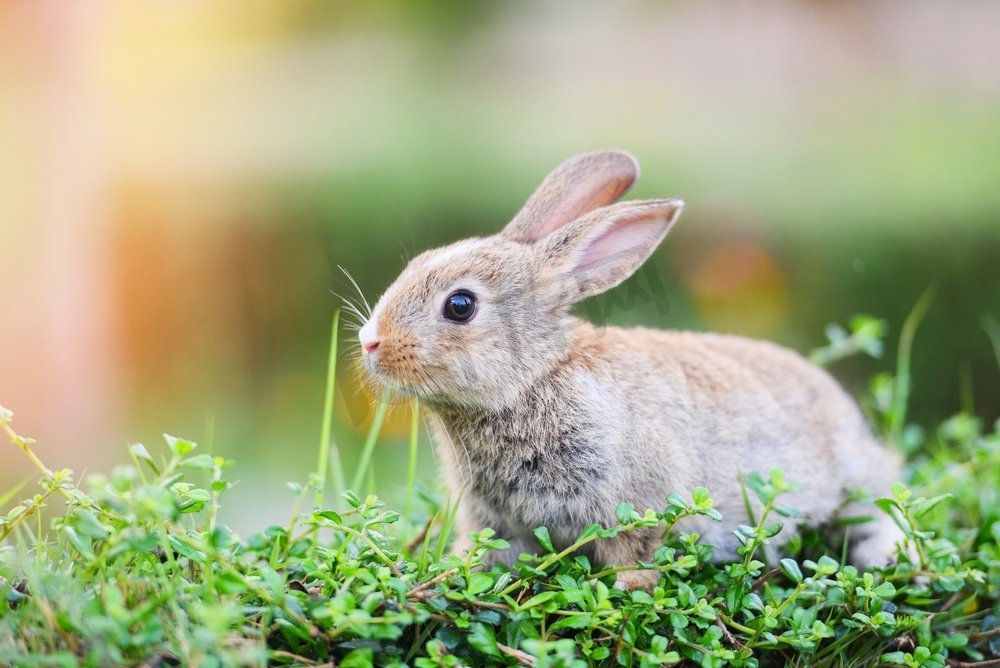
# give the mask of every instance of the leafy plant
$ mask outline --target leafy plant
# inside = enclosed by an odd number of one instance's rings
[[[472,536],[473,548],[462,555],[448,554],[457,499],[425,499],[425,518],[412,508],[412,473],[405,522],[374,495],[362,497],[342,487],[345,477],[328,436],[333,383],[329,385],[319,466],[306,484],[289,484],[294,497],[289,521],[240,538],[217,520],[234,462],[199,452],[195,442],[167,435],[160,449],[131,446],[131,464],[79,482],[71,471],[48,469],[29,440],[13,431],[11,413],[0,407],[0,430],[39,470],[37,490],[0,517],[0,665],[117,665],[558,666],[695,664],[703,666],[996,665],[1000,637],[1000,424],[987,433],[977,419],[961,413],[920,438],[910,457],[911,486],[898,485],[872,512],[888,512],[908,536],[899,565],[863,573],[844,563],[820,532],[792,540],[784,557],[771,562],[769,543],[795,513],[782,496],[802,481],[786,481],[780,471],[748,472],[743,478],[745,497],[759,499],[761,511],[736,532],[743,547],[732,563],[713,563],[711,548],[685,529],[687,517],[720,518],[707,489],[677,490],[656,510],[619,505],[615,524],[588,526],[571,546],[559,550],[543,526],[535,532],[545,554],[524,556],[513,568],[483,568],[484,556],[508,544],[488,528]],[[577,552],[582,545],[653,525],[662,527],[663,543],[650,563],[601,566]],[[620,574],[631,569],[656,570],[661,578],[651,593],[617,588]],[[365,481],[370,454],[353,475],[355,489]],[[378,439],[378,419],[364,446],[369,454]],[[418,420],[413,418],[411,462],[418,444]],[[885,425],[905,432],[898,416]],[[4,494],[5,505],[23,490]]]

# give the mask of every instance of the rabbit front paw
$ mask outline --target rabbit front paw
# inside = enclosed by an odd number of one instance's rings
[[[899,546],[904,543],[905,535],[890,517],[882,516],[865,525],[861,525],[863,533],[858,537],[858,542],[851,548],[851,562],[860,569],[884,567],[896,563]]]
[[[660,581],[660,572],[653,570],[632,570],[619,572],[614,587],[625,591],[642,590],[650,594]]]

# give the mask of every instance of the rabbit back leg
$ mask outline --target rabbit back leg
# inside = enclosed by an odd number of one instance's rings
[[[848,505],[842,515],[847,516],[873,516],[870,521],[850,526],[848,537],[850,562],[859,568],[880,567],[895,563],[900,549],[904,549],[905,534],[890,516],[871,503],[855,502]],[[901,457],[896,453],[884,447],[873,437],[862,440],[865,465],[855,465],[852,486],[866,491],[876,498],[889,495],[892,484],[901,478]]]
[[[651,527],[621,533],[612,538],[599,540],[593,544],[593,557],[597,563],[612,566],[624,565],[626,568],[634,566],[640,561],[651,562],[657,548],[661,543],[660,528]],[[659,571],[647,569],[629,569],[617,573],[616,587],[625,590],[641,589],[651,593],[659,581],[660,577]]]

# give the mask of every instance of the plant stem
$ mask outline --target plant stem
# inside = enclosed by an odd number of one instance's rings
[[[366,534],[356,530],[354,528],[344,525],[340,525],[339,528],[346,533],[363,541],[372,549],[377,558],[390,568],[394,574],[398,577],[400,573],[396,563],[386,555],[380,547]]]
[[[7,419],[0,421],[0,425],[7,434],[13,443],[22,449],[35,466],[40,470],[45,477],[51,477],[55,474],[45,466],[30,448],[30,441],[21,437],[12,430],[8,423]]]
[[[536,570],[543,571],[551,566],[566,556],[574,552],[583,546],[603,537],[598,532],[593,534],[575,542],[560,552],[556,554],[551,555],[540,563]],[[525,580],[521,577],[498,594],[502,596],[506,595],[525,584]],[[621,526],[620,531],[623,532],[633,529],[643,523],[643,520],[638,520]]]

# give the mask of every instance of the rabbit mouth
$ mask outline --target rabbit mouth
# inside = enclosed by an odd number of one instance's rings
[[[359,362],[363,378],[372,386],[380,390],[388,389],[395,393],[401,394],[408,397],[431,401],[435,399],[439,393],[438,385],[431,376],[429,371],[417,365],[402,363],[398,360],[389,359],[379,351],[362,356]]]
[[[381,368],[377,361],[366,360],[363,365],[369,382],[380,390],[388,389],[395,395],[417,400],[428,406],[478,406],[484,401],[482,397],[466,389],[454,387],[451,383],[440,378],[447,370],[443,365],[413,366],[402,369],[394,369],[391,373]]]

